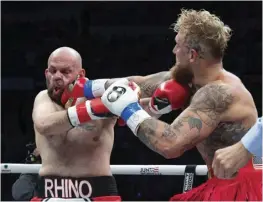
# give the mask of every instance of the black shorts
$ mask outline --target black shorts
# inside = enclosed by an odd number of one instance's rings
[[[40,177],[37,184],[36,197],[32,200],[36,201],[36,199],[41,200],[49,198],[65,198],[63,199],[81,198],[91,200],[99,200],[100,198],[105,201],[109,200],[118,201],[122,200],[118,194],[117,185],[114,176],[102,176],[96,177],[76,178],[69,177],[47,176],[44,177]]]

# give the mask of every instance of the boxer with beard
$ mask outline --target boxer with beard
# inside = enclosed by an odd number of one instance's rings
[[[234,179],[219,179],[213,175],[212,162],[216,150],[232,145],[238,142],[255,123],[258,115],[252,96],[238,77],[224,69],[222,60],[228,42],[231,36],[231,29],[227,26],[216,16],[205,10],[182,10],[173,29],[177,32],[175,39],[176,45],[173,51],[176,57],[176,67],[171,70],[174,79],[161,84],[153,94],[150,106],[152,112],[159,114],[167,113],[182,106],[189,95],[186,87],[178,82],[185,82],[179,79],[181,75],[193,76],[190,86],[194,94],[189,104],[171,125],[151,117],[139,104],[139,96],[129,87],[129,82],[113,83],[103,94],[101,99],[105,106],[115,115],[121,117],[136,136],[148,147],[166,158],[176,158],[180,156],[187,150],[196,146],[208,167],[210,179],[205,183],[185,193],[173,196],[171,201],[234,201],[238,200],[245,201],[262,201],[262,173],[255,170],[252,164],[252,158],[236,175]],[[115,89],[123,89],[120,95]],[[112,94],[119,94],[113,98]]]
[[[83,198],[83,200],[120,201],[121,199],[118,193],[116,183],[110,168],[110,157],[114,139],[114,133],[113,128],[116,122],[116,118],[97,117],[94,115],[92,120],[82,124],[73,126],[68,116],[68,110],[74,111],[73,106],[69,106],[65,109],[61,99],[65,89],[75,80],[77,76],[84,78],[86,72],[82,67],[82,60],[80,54],[72,48],[66,47],[61,47],[52,52],[48,60],[48,66],[45,72],[47,89],[40,92],[35,98],[32,117],[34,125],[36,145],[42,158],[42,165],[39,171],[40,178],[37,185],[38,189],[36,195],[31,201],[39,201],[49,198],[49,201],[57,200],[53,198],[62,198],[66,199]],[[83,103],[86,99],[81,98],[74,103],[77,105]],[[89,101],[96,105],[96,101]]]
[[[121,197],[118,195],[117,186],[110,167],[110,158],[114,140],[114,128],[117,118],[111,114],[101,101],[99,94],[103,92],[108,79],[101,79],[96,82],[89,81],[85,76],[85,71],[82,67],[82,60],[80,54],[72,48],[66,47],[61,47],[52,52],[48,60],[47,68],[45,71],[47,89],[39,92],[35,99],[32,115],[34,126],[36,144],[42,159],[42,165],[39,171],[39,180],[37,186],[36,196],[31,200],[38,201],[45,199],[51,201],[55,198],[74,199],[79,198],[84,200],[109,201],[120,201]],[[169,71],[143,77],[139,76],[128,77],[128,79],[144,86],[149,86],[141,91],[142,97],[149,97],[149,91],[153,91],[152,88],[170,78]],[[149,99],[142,100],[140,104],[148,106]],[[133,84],[134,89],[138,94],[138,87]],[[90,97],[89,92],[97,96]]]

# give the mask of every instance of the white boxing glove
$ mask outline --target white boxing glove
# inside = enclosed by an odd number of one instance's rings
[[[130,82],[126,79],[121,79],[111,85],[104,93],[101,98],[102,101],[105,106],[114,114],[122,118],[133,132],[136,135],[138,127],[140,124],[142,122],[146,119],[151,117],[147,112],[143,110],[141,106],[139,104],[139,99],[140,89],[138,85],[133,82]]]

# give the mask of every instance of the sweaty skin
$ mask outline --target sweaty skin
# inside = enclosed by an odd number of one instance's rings
[[[63,47],[54,51],[50,56],[48,60],[48,67],[45,72],[47,83],[47,90],[43,90],[36,96],[32,114],[34,125],[36,144],[42,159],[42,166],[39,172],[39,176],[46,176],[50,175],[61,176],[76,177],[99,176],[112,175],[110,167],[110,158],[114,140],[114,126],[116,122],[116,118],[112,118],[100,120],[91,121],[79,127],[73,128],[69,122],[66,111],[60,102],[61,95],[65,87],[69,84],[73,82],[78,74],[84,74],[79,53],[72,49],[67,47]],[[133,81],[146,87],[142,89],[143,97],[148,97],[154,89],[158,86],[157,83],[162,83],[169,76],[169,72],[164,73],[160,73],[143,77],[140,76],[128,77]],[[145,99],[141,103],[146,106],[149,100]]]
[[[193,44],[188,41],[184,31],[179,31],[175,38],[176,45],[173,50],[176,60],[174,67],[170,71],[170,75],[164,72],[159,74],[167,75],[162,77],[165,81],[171,77],[177,81],[188,83],[192,92],[192,96],[182,113],[176,118],[172,124],[168,124],[154,118],[150,118],[143,121],[138,127],[137,136],[142,142],[152,150],[167,158],[175,158],[180,156],[186,151],[196,146],[203,158],[209,168],[211,168],[214,155],[216,150],[232,145],[240,140],[244,135],[254,124],[258,116],[256,107],[252,97],[239,78],[233,74],[223,69],[222,54],[211,55],[211,48],[192,40]],[[138,85],[147,89],[145,95],[151,96],[159,82],[152,78],[153,83],[149,80]],[[224,27],[224,37],[228,29]],[[155,79],[159,75],[156,74]]]
[[[213,131],[208,137],[198,144],[197,143],[197,148],[209,167],[211,167],[215,152],[219,149],[232,145],[238,142],[254,124],[258,116],[257,110],[252,97],[249,91],[245,87],[242,83],[240,79],[234,75],[224,70],[222,74],[215,83],[207,86],[205,86],[199,90],[203,93],[197,94],[196,101],[201,100],[205,98],[201,96],[207,96],[205,103],[200,103],[194,106],[192,110],[198,111],[199,110],[202,114],[202,110],[209,109],[206,113],[211,115],[207,117],[208,123],[206,123],[202,128],[210,122],[212,124],[218,124]],[[200,120],[202,119],[202,116],[199,116]],[[208,90],[208,86],[211,88]]]
[[[208,166],[211,167],[215,151],[238,142],[243,136],[253,125],[257,118],[257,111],[252,97],[248,90],[246,89],[238,77],[224,70],[222,70],[221,74],[213,81],[203,86],[196,84],[192,84],[193,96],[190,105],[174,121],[171,125],[165,123],[154,119],[147,119],[140,125],[137,136],[144,143],[152,150],[168,158],[174,158],[180,156],[183,152],[196,146]]]
[[[81,127],[70,128],[69,130],[58,133],[42,135],[35,126],[36,143],[41,155],[42,161],[42,166],[39,173],[40,176],[52,175],[61,176],[77,177],[94,176],[111,175],[110,164],[110,159],[114,138],[114,133],[113,128],[116,120],[112,119],[102,120],[92,121]],[[61,113],[65,112],[65,109],[53,102],[49,97],[46,90],[39,93],[36,99],[33,117],[37,118],[37,113],[42,110],[45,110],[45,114],[57,113]],[[67,117],[65,117],[65,118],[67,122]]]
[[[232,145],[240,140],[248,130],[252,127],[256,120],[257,116],[257,111],[252,96],[242,83],[240,79],[233,74],[224,70],[221,73],[214,81],[205,85],[200,85],[199,82],[195,82],[183,69],[183,73],[176,65],[170,71],[162,72],[144,77],[136,76],[127,78],[133,81],[137,81],[143,92],[141,97],[151,97],[153,93],[160,84],[165,81],[171,79],[171,76],[177,80],[193,80],[190,84],[191,88],[192,98],[191,103],[188,104],[187,115],[183,113],[170,125],[155,119],[146,120],[139,126],[138,138],[151,149],[167,158],[173,158],[181,155],[183,152],[196,146],[207,165],[211,167],[215,151],[221,148]],[[184,133],[184,128],[191,128],[191,134]],[[113,79],[106,83],[107,87],[117,80]],[[160,137],[162,138],[160,142]]]
[[[36,96],[32,113],[34,125],[36,144],[42,159],[42,166],[39,172],[40,176],[54,175],[58,176],[79,177],[111,175],[110,164],[110,157],[114,139],[114,133],[113,129],[116,119],[112,118],[105,120],[92,121],[79,127],[73,128],[69,122],[67,115],[67,111],[61,105],[60,101],[61,95],[65,87],[76,79],[76,76],[85,72],[82,68],[81,59],[80,55],[73,49],[67,47],[63,47],[54,51],[50,56],[48,60],[48,67],[45,72],[47,83],[47,90],[43,90]]]

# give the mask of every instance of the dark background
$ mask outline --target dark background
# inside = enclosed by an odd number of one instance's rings
[[[34,97],[40,90],[45,89],[44,71],[47,66],[47,60],[51,52],[55,49],[62,46],[69,46],[79,51],[83,59],[83,65],[90,79],[116,77],[123,77],[133,75],[145,75],[169,69],[174,63],[173,50],[175,33],[168,27],[175,22],[181,8],[205,9],[221,17],[223,21],[233,29],[233,35],[226,53],[223,67],[239,76],[253,96],[260,116],[262,107],[262,19],[262,2],[1,2],[2,8],[2,41],[2,80],[2,126],[1,130],[2,138],[2,157],[1,162],[23,163],[27,152],[25,145],[30,141],[34,141],[34,137],[31,114]],[[116,127],[116,137],[112,155],[111,164],[172,164],[177,165],[194,164],[203,165],[204,163],[196,149],[187,152],[179,159],[167,160],[146,148],[126,127],[122,128]],[[120,193],[124,200],[166,200],[175,193],[181,193],[183,184],[183,176],[116,176]],[[19,175],[10,174],[2,176],[2,200],[12,200],[11,193],[11,185]],[[162,119],[171,122],[176,116],[178,112],[163,117]],[[206,177],[199,177],[195,185],[197,185],[204,181]]]

